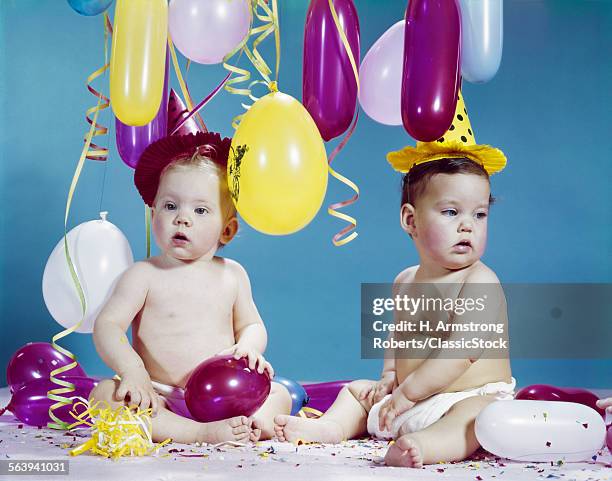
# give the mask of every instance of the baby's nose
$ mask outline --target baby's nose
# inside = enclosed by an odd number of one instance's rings
[[[178,225],[192,226],[191,225],[191,220],[187,217],[183,215],[179,214],[178,214],[175,219],[175,223]]]

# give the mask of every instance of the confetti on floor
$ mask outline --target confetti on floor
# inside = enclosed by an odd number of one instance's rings
[[[587,463],[519,463],[496,457],[482,450],[478,451],[467,461],[431,465],[418,470],[384,466],[384,456],[389,442],[369,439],[347,441],[337,445],[311,444],[296,445],[265,440],[255,444],[225,443],[218,445],[190,445],[174,443],[165,446],[154,456],[121,459],[116,462],[92,455],[68,457],[68,451],[82,443],[84,437],[89,437],[87,428],[66,432],[23,425],[7,411],[0,418],[0,459],[65,459],[70,461],[70,474],[60,478],[70,480],[106,480],[110,477],[117,481],[139,479],[169,481],[201,479],[214,480],[230,479],[239,476],[255,481],[274,479],[307,480],[348,479],[360,481],[367,479],[437,480],[518,481],[538,480],[589,481],[612,481],[612,457],[607,449],[600,451]],[[0,389],[0,404],[8,402],[8,390]]]

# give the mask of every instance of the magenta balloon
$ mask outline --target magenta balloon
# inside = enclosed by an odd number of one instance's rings
[[[203,422],[210,422],[230,418],[236,416],[250,416],[262,405],[270,393],[271,385],[270,379],[267,373],[260,374],[255,370],[249,369],[247,360],[243,358],[236,360],[231,356],[217,356],[203,362],[195,368],[188,381],[185,388],[185,402],[194,419]]]
[[[50,406],[56,402],[49,399],[47,396],[48,391],[62,387],[54,383],[49,379],[36,379],[25,384],[14,393],[8,406],[7,410],[11,411],[19,420],[29,425],[36,426],[44,426],[51,421],[48,412]],[[63,379],[70,382],[75,385],[75,392],[62,395],[70,398],[80,397],[87,400],[92,389],[97,385],[98,381],[87,377],[67,377]],[[54,414],[64,422],[71,423],[75,421],[73,417],[69,414],[73,405],[67,405],[54,410]],[[80,400],[75,398],[74,403]],[[83,411],[77,410],[78,413]]]
[[[407,132],[417,140],[427,142],[437,140],[447,131],[453,120],[461,78],[460,73],[461,18],[456,0],[410,0],[406,15],[404,43],[404,57],[401,102],[402,122]]]
[[[342,388],[350,383],[352,381],[345,380],[341,381],[336,381],[320,383],[304,384],[303,386],[308,396],[308,401],[306,405],[308,407],[324,412],[332,405]]]
[[[357,98],[357,85],[349,58],[333,19],[327,0],[311,0],[307,14],[304,41],[303,72],[303,104],[316,123],[323,139],[327,141],[340,135],[347,130],[351,123],[355,111]],[[358,15],[352,0],[333,0],[340,24],[343,28],[358,69],[360,57],[360,39]]]
[[[560,401],[579,403],[590,407],[598,412],[605,419],[605,410],[599,408],[595,405],[599,398],[593,393],[587,390],[579,388],[561,388],[550,385],[540,384],[536,385],[531,385],[521,389],[516,395],[514,399],[525,400]]]
[[[124,163],[130,167],[135,168],[142,153],[147,146],[159,139],[166,136],[168,120],[168,88],[169,66],[169,59],[167,54],[166,59],[165,81],[162,94],[162,98],[158,112],[154,119],[147,124],[142,126],[130,126],[122,123],[117,117],[115,121],[117,150]]]
[[[49,379],[51,372],[60,367],[68,365],[73,362],[72,360],[60,352],[54,349],[51,344],[42,342],[36,342],[27,344],[14,353],[8,364],[6,373],[7,381],[11,393],[15,392],[26,383],[33,380],[42,379]],[[78,365],[58,376],[59,377],[76,376],[85,377],[86,375],[83,369]]]

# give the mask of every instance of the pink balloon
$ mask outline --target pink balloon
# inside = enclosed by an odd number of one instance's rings
[[[402,125],[401,108],[401,95],[405,21],[401,20],[388,29],[372,46],[362,61],[359,73],[360,79],[359,101],[366,114],[377,122],[388,125]]]
[[[540,384],[528,386],[522,389],[516,394],[515,399],[522,400],[561,401],[579,403],[588,406],[595,410],[605,419],[605,410],[599,408],[595,405],[599,398],[593,393],[587,390],[579,388],[561,388],[550,385]]]
[[[10,388],[10,392],[14,393],[27,382],[39,379],[49,379],[52,371],[73,362],[72,360],[60,352],[54,349],[51,344],[42,342],[36,342],[27,344],[14,353],[8,364],[6,375],[8,384]],[[58,376],[59,377],[76,376],[81,377],[85,377],[86,375],[83,369],[78,365]]]
[[[194,419],[203,422],[210,422],[230,418],[236,416],[250,416],[259,409],[270,393],[271,383],[267,373],[260,374],[248,367],[248,361],[243,358],[236,360],[231,356],[218,356],[206,360],[196,367],[186,384],[185,391],[185,402]]]
[[[612,451],[612,424],[607,427],[606,443],[608,448],[611,453]]]
[[[308,401],[305,406],[324,412],[327,411],[337,397],[342,388],[350,383],[351,381],[346,380],[342,381],[336,381],[320,383],[304,384],[303,386],[308,396]]]
[[[410,135],[417,140],[427,142],[434,141],[441,137],[450,127],[454,116],[460,82],[460,56],[461,20],[457,0],[410,0],[406,13],[403,74],[401,101],[402,120],[405,128]]]
[[[169,32],[176,47],[187,58],[195,62],[203,64],[213,64],[220,63],[226,55],[236,48],[249,32],[251,20],[251,5],[250,0],[171,0],[169,7]]]
[[[23,385],[13,394],[7,410],[12,412],[19,420],[29,425],[36,426],[45,426],[48,422],[52,421],[48,413],[49,407],[56,402],[47,397],[48,391],[62,387],[52,382],[48,379],[35,379]],[[75,392],[62,395],[71,399],[75,402],[81,401],[77,397],[87,400],[91,391],[98,383],[98,381],[87,377],[67,377],[63,380],[73,383],[75,386]],[[72,405],[67,405],[54,410],[54,414],[64,422],[71,423],[76,420],[69,414],[72,409]],[[83,411],[82,410],[77,410],[77,414]]]
[[[354,73],[348,56],[330,11],[328,0],[311,0],[306,19],[304,39],[303,74],[303,104],[315,122],[323,139],[327,141],[340,135],[347,130],[351,123],[355,110],[357,98],[357,86]],[[352,0],[334,0],[334,5],[340,24],[344,30],[358,70],[360,61],[360,36],[358,15]]]
[[[171,134],[179,123],[189,114],[189,111],[178,94],[171,88],[168,104],[168,122],[167,135]],[[185,121],[175,134],[176,135],[185,135],[191,133],[195,134],[201,131],[196,122],[194,116]]]

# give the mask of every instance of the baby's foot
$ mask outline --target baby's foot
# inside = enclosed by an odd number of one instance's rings
[[[213,444],[226,441],[247,442],[251,433],[250,422],[248,418],[244,416],[238,416],[228,419],[206,423],[201,423],[201,426],[197,441]]]
[[[281,441],[295,442],[299,439],[304,441],[328,443],[340,443],[343,439],[343,435],[341,426],[335,422],[318,419],[309,419],[285,415],[279,415],[274,418],[274,428],[277,438]]]
[[[390,466],[408,467],[419,468],[423,467],[423,456],[421,447],[414,438],[408,435],[404,435],[399,437],[394,444],[390,446],[385,456],[385,463]]]
[[[252,442],[257,442],[261,437],[262,430],[263,426],[263,424],[259,419],[255,418],[251,418],[252,423],[251,426],[251,432],[249,436],[249,440]]]

